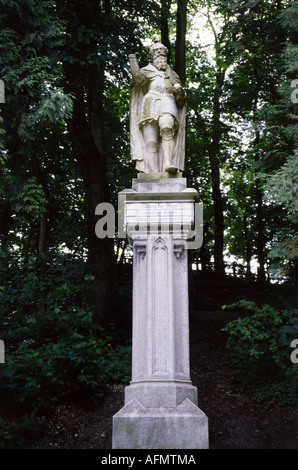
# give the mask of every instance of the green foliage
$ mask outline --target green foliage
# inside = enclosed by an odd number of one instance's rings
[[[29,415],[25,415],[20,417],[14,421],[8,421],[0,417],[0,448],[16,448],[21,447],[27,444],[30,440],[32,438],[38,434],[44,425],[46,421],[44,416],[38,418],[33,412]]]
[[[36,141],[36,133],[44,131],[44,127],[46,127],[47,134],[53,127],[55,130],[55,124],[63,123],[63,121],[68,119],[71,115],[73,106],[73,97],[71,94],[65,95],[62,89],[51,89],[49,84],[47,89],[42,93],[40,102],[32,109],[30,114],[23,115],[21,124],[19,130],[20,133],[24,142],[31,141]]]
[[[246,316],[237,319],[227,324],[223,331],[227,333],[228,337],[226,346],[229,351],[229,362],[232,368],[233,381],[237,390],[242,393],[250,393],[259,401],[277,402],[281,404],[298,402],[297,364],[293,364],[290,359],[291,352],[290,343],[297,335],[297,326],[298,309],[278,310],[269,305],[257,306],[254,302],[240,301],[234,304],[222,308],[245,312]]]
[[[41,185],[36,183],[36,178],[32,177],[23,183],[22,187],[14,188],[11,198],[11,202],[13,205],[17,216],[28,214],[34,218],[38,218],[44,210],[45,205],[46,201],[43,189]]]
[[[279,19],[283,27],[294,33],[297,31],[298,17],[298,2],[294,0],[295,1],[288,2],[287,8],[286,8],[281,12],[280,17]]]
[[[293,324],[294,325],[286,325],[281,328],[281,340],[282,344],[288,346],[286,345],[290,344],[293,339],[297,339],[298,335],[298,319],[296,319]]]
[[[264,107],[264,116],[267,122],[268,135],[271,146],[267,155],[273,163],[270,174],[265,176],[263,171],[263,187],[267,201],[282,209],[284,215],[282,223],[276,228],[268,256],[271,260],[271,271],[276,280],[286,276],[291,277],[297,276],[298,245],[297,228],[298,213],[297,198],[297,188],[298,128],[298,105],[291,98],[292,90],[292,80],[297,77],[298,68],[297,55],[297,22],[298,2],[291,2],[279,15],[279,21],[285,31],[289,31],[289,39],[280,55],[280,64],[281,76],[278,87],[279,101],[268,108]]]
[[[1,367],[0,389],[8,415],[14,409],[19,416],[16,422],[1,421],[3,443],[21,443],[24,430],[36,432],[48,412],[63,395],[75,391],[83,399],[96,399],[102,396],[108,383],[128,380],[130,348],[114,327],[104,331],[93,319],[96,263],[92,257],[90,234],[95,228],[87,223],[89,199],[97,184],[92,164],[87,165],[91,176],[87,186],[84,166],[86,155],[77,156],[87,137],[102,148],[106,167],[111,198],[116,208],[118,192],[131,184],[135,171],[130,160],[129,137],[129,86],[131,77],[128,62],[128,54],[137,52],[141,67],[149,60],[145,44],[160,34],[160,1],[111,2],[59,0],[1,0],[0,23],[0,78],[4,81],[6,103],[1,105],[0,128],[0,308],[1,338],[5,341],[7,363]],[[271,248],[269,256],[282,263],[282,276],[292,276],[297,256],[295,220],[297,207],[296,196],[297,106],[290,102],[291,82],[297,76],[297,2],[262,2],[255,0],[205,2],[198,0],[189,3],[188,25],[199,8],[210,27],[214,25],[213,46],[203,46],[201,36],[198,42],[188,38],[186,67],[188,96],[186,176],[190,185],[196,188],[204,205],[204,241],[202,263],[212,257],[216,232],[212,188],[214,176],[210,158],[214,141],[219,137],[216,155],[225,217],[225,248],[228,253],[248,261],[258,254],[257,206],[255,192],[258,186],[268,198],[262,212],[264,246]],[[251,316],[229,327],[230,341],[239,384],[246,383],[242,390],[253,390],[255,376],[260,384],[254,392],[258,397],[273,396],[285,401],[290,400],[285,390],[284,378],[294,383],[285,340],[295,333],[291,312],[251,308]],[[127,323],[130,287],[117,290],[118,318]],[[172,3],[168,16],[171,54],[174,58],[176,4]],[[73,112],[81,96],[85,120],[75,121]],[[73,125],[83,141],[71,142],[69,130]],[[74,77],[74,88],[69,88],[69,70]],[[105,174],[100,173],[99,183],[101,193]],[[108,269],[100,274],[104,279],[110,273]],[[263,365],[267,382],[263,378]]]
[[[94,276],[89,272],[85,262],[66,255],[58,255],[54,258],[44,259],[38,263],[33,257],[24,266],[2,252],[2,259],[10,264],[10,273],[4,270],[1,271],[0,309],[1,335],[6,347],[6,363],[1,367],[0,388],[3,410],[10,415],[12,410],[20,416],[22,425],[9,427],[8,421],[1,430],[3,439],[13,439],[26,427],[33,430],[42,424],[42,417],[46,417],[57,401],[66,394],[75,393],[80,397],[80,402],[98,401],[105,392],[108,383],[117,383],[128,380],[130,372],[130,345],[120,339],[111,326],[109,331],[103,329],[94,321],[92,301],[90,294],[94,287]]]

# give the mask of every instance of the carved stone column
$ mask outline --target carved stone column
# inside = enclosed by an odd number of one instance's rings
[[[125,217],[124,221],[133,247],[133,332],[132,355],[132,377],[130,385],[125,389],[125,405],[113,418],[113,448],[142,448],[149,449],[208,448],[208,421],[206,416],[197,406],[197,389],[191,384],[189,362],[189,333],[187,241],[194,217],[194,205],[197,195],[196,191],[186,188],[186,180],[182,178],[157,181],[145,178],[133,181],[133,188],[122,193],[125,198],[124,211]]]

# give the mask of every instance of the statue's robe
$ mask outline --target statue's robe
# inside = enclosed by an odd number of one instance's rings
[[[140,70],[141,76],[138,80],[138,84],[132,84],[130,96],[130,128],[131,158],[136,164],[136,169],[141,172],[148,172],[144,161],[145,145],[142,132],[142,125],[147,122],[157,121],[162,114],[168,113],[172,115],[175,123],[174,130],[174,152],[173,159],[178,170],[184,171],[185,149],[185,126],[186,106],[176,103],[173,92],[173,85],[177,83],[181,85],[179,77],[168,65],[166,71],[158,71],[151,63]],[[163,156],[162,145],[159,145],[159,153],[158,158],[159,166],[155,172],[163,172]],[[161,86],[161,92],[157,91],[159,90],[158,81],[163,80],[167,83],[166,87],[169,93],[163,91]],[[152,81],[156,82],[152,88]]]

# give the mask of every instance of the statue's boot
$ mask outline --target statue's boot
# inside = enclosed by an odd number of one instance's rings
[[[177,173],[178,169],[174,158],[174,149],[173,130],[169,128],[168,128],[161,130],[162,141],[162,145],[164,157],[163,166],[164,172],[175,173]]]
[[[148,142],[146,145],[146,159],[145,164],[146,162],[146,168],[147,172],[152,173],[158,173],[159,171],[158,158],[158,143],[156,142]]]

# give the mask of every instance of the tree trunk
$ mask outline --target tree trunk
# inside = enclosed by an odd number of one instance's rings
[[[74,155],[80,168],[85,188],[87,209],[85,214],[88,241],[89,261],[93,268],[97,279],[97,288],[95,296],[95,317],[103,325],[112,319],[111,315],[116,313],[111,311],[112,300],[115,296],[115,289],[117,285],[117,274],[116,259],[114,251],[114,239],[109,238],[101,239],[97,238],[95,232],[95,225],[98,218],[94,215],[97,204],[111,202],[108,180],[104,140],[103,111],[105,76],[105,62],[104,57],[98,57],[98,38],[95,32],[99,30],[104,34],[108,24],[101,23],[101,18],[111,16],[111,0],[100,2],[96,0],[91,0],[83,7],[79,3],[66,0],[68,11],[71,11],[75,19],[71,23],[67,14],[67,48],[71,60],[64,60],[65,93],[72,93],[74,97],[74,104],[72,116],[67,125]],[[78,39],[78,28],[77,23],[90,30],[89,42],[83,42]],[[87,59],[92,55],[98,59],[92,62]],[[62,9],[62,16],[66,13]]]
[[[32,146],[32,142],[29,142],[29,146],[32,164],[32,172],[35,177],[38,184],[42,186],[45,198],[48,204],[49,198],[49,192],[46,184],[44,175],[37,157],[34,152]],[[41,213],[39,226],[40,228],[39,232],[38,247],[38,254],[41,255],[45,253],[46,251],[47,227],[48,227],[47,216],[48,216],[46,208],[43,209],[45,210]]]
[[[171,3],[171,0],[162,0],[161,3],[161,13],[160,20],[161,40],[162,44],[167,47],[168,51],[168,62],[170,65],[171,61],[171,46],[169,38],[169,28],[168,21]]]
[[[263,285],[266,281],[265,270],[265,245],[264,228],[265,228],[263,216],[263,197],[262,192],[257,186],[256,191],[257,215],[256,213],[257,221],[257,256],[259,265],[258,272],[258,282]]]
[[[43,254],[46,250],[46,236],[47,220],[47,216],[46,212],[43,212],[41,215],[40,222],[40,226],[39,245],[39,255]]]
[[[203,276],[207,271],[210,271],[210,254],[209,250],[206,249],[206,244],[205,240],[207,240],[207,236],[209,229],[210,225],[210,221],[209,220],[204,223],[203,230],[203,243],[199,253],[200,253],[199,257],[201,264],[202,268],[202,272]]]
[[[176,35],[175,61],[175,70],[177,74],[178,74],[183,85],[185,85],[185,72],[186,68],[185,63],[185,41],[187,18],[187,0],[178,0],[177,5]]]
[[[246,273],[246,277],[247,279],[251,279],[251,259],[252,255],[251,246],[249,235],[249,232],[247,222],[247,217],[248,216],[244,215],[243,220],[244,231],[245,245],[246,265],[247,263]]]
[[[298,258],[295,258],[294,261],[294,277],[298,278]]]
[[[259,283],[263,285],[266,281],[265,270],[265,263],[266,259],[265,254],[265,240],[264,231],[265,227],[263,213],[263,196],[262,191],[259,187],[257,179],[256,180],[255,197],[257,208],[256,214],[257,234],[256,244],[257,246],[257,256],[259,265],[257,277]],[[258,128],[256,132],[255,142],[255,146],[257,149],[260,139],[260,134]],[[256,150],[255,155],[255,161],[258,162],[259,160],[259,152]]]
[[[221,111],[220,106],[220,100],[225,74],[225,70],[217,72],[216,81],[216,86],[214,92],[213,110],[212,129],[212,140],[209,149],[209,157],[211,169],[212,187],[212,194],[214,210],[214,223],[215,227],[214,248],[214,255],[215,271],[217,275],[221,276],[225,274],[225,270],[223,254],[224,242],[224,227],[223,202],[220,187],[220,162],[219,158],[220,150],[220,138],[221,134],[220,115]]]
[[[256,239],[257,251],[257,255],[259,266],[258,270],[257,277],[259,283],[264,284],[266,279],[265,276],[265,254],[264,252],[265,248],[264,227],[265,229],[263,218],[263,199],[262,190],[259,188],[257,178],[257,171],[255,171],[256,176],[255,199],[257,207],[256,215],[257,235]],[[259,99],[260,90],[262,89],[262,83],[261,78],[258,71],[258,62],[255,56],[253,61],[254,67],[255,82],[256,84],[254,92],[254,101],[253,106],[254,116],[257,112],[257,107]],[[255,151],[255,162],[259,162],[259,154],[258,147],[260,140],[260,133],[257,128],[256,133],[254,145],[256,150]]]
[[[75,94],[74,105],[72,118],[68,121],[68,128],[72,144],[73,151],[79,165],[85,186],[87,206],[86,220],[88,231],[88,238],[89,258],[95,266],[97,278],[97,289],[95,297],[95,314],[101,324],[106,324],[110,319],[109,303],[113,296],[117,281],[116,262],[114,250],[114,240],[109,238],[101,239],[96,238],[95,231],[95,209],[98,204],[104,202],[111,202],[109,187],[107,177],[106,158],[103,150],[102,131],[102,119],[99,97],[103,90],[101,86],[100,78],[94,79],[91,96],[88,101],[90,118],[87,122],[84,95],[84,72],[79,65],[65,64],[65,75],[66,81],[65,92]],[[94,69],[89,75],[90,80],[95,77]],[[97,111],[95,110],[97,100]],[[99,71],[98,75],[103,76]]]

